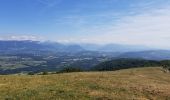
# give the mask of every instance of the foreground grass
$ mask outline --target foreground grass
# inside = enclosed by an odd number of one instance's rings
[[[159,67],[155,68],[140,68],[123,70],[112,72],[93,72],[71,73],[65,74],[47,75],[43,76],[39,75],[31,76],[22,76],[12,75],[4,76],[0,76],[0,100],[89,100],[87,99],[94,100],[125,100],[130,99],[130,100],[134,99],[143,100],[147,99],[160,100],[170,100],[170,73],[164,73]]]

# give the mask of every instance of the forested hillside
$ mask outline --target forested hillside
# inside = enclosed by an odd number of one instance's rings
[[[106,61],[99,64],[92,68],[94,69],[91,70],[100,71],[112,71],[117,70],[130,68],[145,67],[150,67],[150,66],[154,67],[158,67],[158,66],[162,67],[166,67],[168,70],[170,67],[170,61],[168,60],[158,61],[150,60],[138,59],[134,59],[125,58],[121,59],[117,59],[109,61]]]

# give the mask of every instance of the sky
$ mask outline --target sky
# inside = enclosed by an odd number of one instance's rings
[[[0,0],[0,40],[26,40],[53,41],[65,43],[85,43],[106,44],[115,43],[119,44],[142,45],[165,48],[170,48],[170,0]]]

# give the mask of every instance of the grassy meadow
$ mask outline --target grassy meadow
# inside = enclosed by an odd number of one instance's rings
[[[0,76],[0,100],[170,100],[170,73],[164,73],[161,68],[157,67],[150,67],[148,68],[138,68],[121,70],[117,71],[103,72],[89,72],[69,73],[61,74],[41,75],[10,75]]]

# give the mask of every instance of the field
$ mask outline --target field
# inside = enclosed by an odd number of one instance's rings
[[[156,100],[170,100],[170,73],[164,73],[161,68],[157,67],[156,68],[151,67],[147,68],[138,68],[122,70],[111,72],[113,71],[107,72],[91,72],[69,73],[62,74],[42,75],[35,75],[31,76],[25,75],[14,75],[0,76],[0,100],[134,100],[149,100],[147,99]]]

